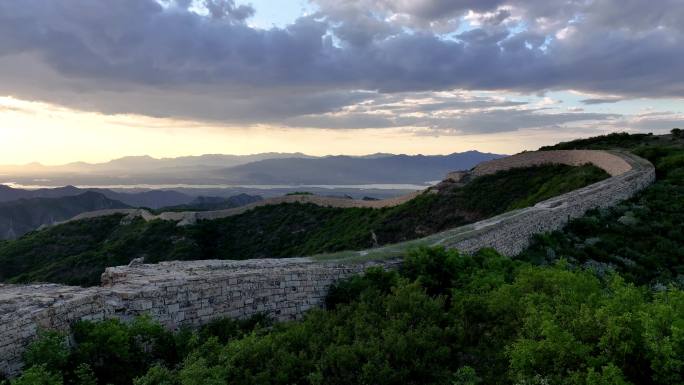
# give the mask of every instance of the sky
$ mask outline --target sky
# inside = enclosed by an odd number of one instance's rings
[[[175,0],[0,0],[0,164],[100,162],[127,155],[166,157],[212,153],[302,152],[314,155],[379,153],[440,154],[469,150],[513,153],[576,138],[623,131],[665,133],[684,124],[684,0]]]

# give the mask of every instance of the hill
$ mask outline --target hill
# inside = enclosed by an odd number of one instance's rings
[[[200,211],[221,210],[239,207],[263,200],[262,197],[242,193],[225,198],[221,197],[215,197],[199,196],[187,204],[181,205],[161,207],[157,212],[174,211]]]
[[[0,202],[7,202],[21,199],[44,198],[56,198],[79,195],[87,191],[72,186],[67,186],[47,189],[41,189],[31,190],[15,188],[5,185],[0,184]]]
[[[222,170],[221,174],[232,183],[251,184],[320,184],[341,185],[395,183],[415,183],[419,184],[442,179],[447,173],[455,170],[470,169],[481,162],[502,157],[502,155],[471,151],[440,156],[380,155],[365,157],[334,156],[319,158],[307,158],[269,159],[250,163]]]
[[[16,241],[0,244],[0,280],[10,282],[42,281],[88,285],[99,284],[99,278],[105,267],[125,264],[136,257],[150,262],[169,260],[277,258],[303,256],[324,252],[363,248],[417,238],[449,228],[472,222],[516,208],[523,207],[606,178],[608,174],[593,166],[546,165],[537,167],[514,169],[476,178],[464,185],[454,185],[440,189],[439,193],[425,193],[401,205],[382,209],[360,208],[337,208],[300,204],[283,204],[259,207],[239,215],[211,221],[201,221],[194,225],[179,227],[173,222],[159,220],[148,222],[139,219],[122,225],[121,215],[72,222],[28,235]]]
[[[57,198],[43,198],[21,199],[16,201],[0,203],[0,239],[14,239],[45,225],[49,225],[66,220],[84,212],[104,209],[127,208],[128,206],[120,202],[108,198],[101,194],[93,192],[87,192],[79,195]]]
[[[112,200],[116,200],[132,207],[147,207],[156,209],[160,207],[190,203],[193,199],[191,195],[169,190],[154,190],[130,193],[118,192],[107,189],[83,189],[72,186],[68,186],[55,188],[46,188],[31,190],[14,188],[4,185],[0,185],[0,202],[7,202],[20,199],[45,198],[59,198],[79,195],[89,192],[95,192],[103,195]]]

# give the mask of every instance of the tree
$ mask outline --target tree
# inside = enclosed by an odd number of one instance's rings
[[[66,335],[55,331],[39,331],[39,338],[30,344],[24,354],[24,362],[26,367],[41,366],[47,370],[53,372],[58,372],[65,369],[68,359],[70,353]]]
[[[63,381],[61,375],[52,373],[48,371],[45,365],[38,365],[30,368],[23,373],[22,376],[11,382],[12,385],[62,385]]]

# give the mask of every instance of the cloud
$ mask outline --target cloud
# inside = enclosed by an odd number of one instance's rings
[[[0,93],[108,113],[135,113],[153,116],[173,116],[244,123],[328,124],[345,127],[422,124],[449,129],[456,127],[439,117],[406,116],[401,109],[384,108],[395,116],[344,115],[345,110],[378,97],[460,90],[501,90],[525,93],[572,89],[594,94],[614,95],[618,98],[649,97],[684,97],[684,49],[684,10],[680,0],[580,1],[516,0],[314,0],[320,10],[284,28],[256,29],[246,23],[256,10],[229,0],[170,0],[163,2],[152,0],[5,0],[0,3]],[[582,115],[579,111],[556,114],[553,122],[543,112],[528,112],[512,114],[508,123],[497,119],[503,112],[479,112],[478,118],[495,128],[460,117],[462,131],[512,129],[523,125],[558,124],[582,117],[607,120],[608,116]],[[422,106],[425,114],[468,107],[453,99]],[[584,104],[609,103],[614,99],[590,98]]]
[[[239,22],[243,22],[248,18],[254,15],[255,11],[251,5],[242,5],[236,6],[233,0],[205,0],[204,5],[212,18],[217,19],[227,19]]]
[[[611,103],[616,103],[625,100],[625,98],[617,96],[612,96],[608,97],[600,97],[584,99],[580,101],[582,103],[586,105],[606,104]]]
[[[618,114],[592,113],[580,111],[563,111],[547,107],[548,103],[532,103],[485,96],[475,96],[465,92],[454,93],[407,93],[391,95],[378,95],[372,99],[331,113],[300,116],[283,120],[285,124],[295,127],[325,127],[343,129],[356,129],[401,127],[420,128],[432,133],[445,135],[460,134],[494,133],[516,131],[521,129],[559,127],[571,123],[591,122],[603,124],[609,124],[624,117]]]
[[[493,111],[477,111],[451,116],[392,116],[373,114],[352,113],[348,114],[328,114],[312,116],[303,116],[287,120],[288,124],[298,127],[325,127],[341,129],[356,129],[402,127],[421,128],[430,130],[431,134],[447,135],[486,134],[516,131],[523,129],[546,128],[554,127],[560,130],[564,124],[582,122],[600,122],[620,118],[620,115],[612,114],[572,112],[564,113],[544,113],[532,110],[495,110]]]
[[[623,117],[615,122],[614,125],[620,128],[627,128],[643,132],[648,132],[665,133],[669,132],[672,128],[684,126],[684,113],[666,112],[652,112]]]

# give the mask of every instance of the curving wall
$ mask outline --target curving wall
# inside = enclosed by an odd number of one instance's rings
[[[325,259],[333,259],[341,257],[352,259],[381,257],[385,258],[400,257],[407,248],[414,246],[443,246],[471,253],[485,247],[490,247],[507,256],[516,255],[524,249],[533,235],[562,228],[570,219],[579,217],[592,208],[607,207],[629,198],[655,181],[655,169],[648,161],[628,153],[613,151],[581,150],[568,150],[566,151],[550,151],[520,154],[498,160],[483,163],[475,168],[472,173],[479,176],[517,167],[554,163],[577,165],[592,163],[605,170],[612,176],[602,181],[538,203],[534,206],[509,212],[468,225],[448,230],[420,239],[358,252],[349,252],[320,256]]]
[[[440,233],[418,240],[364,251],[341,253],[310,258],[272,259],[240,261],[210,261],[166,262],[154,265],[136,265],[108,268],[103,275],[101,288],[82,288],[48,284],[40,285],[0,285],[0,372],[15,376],[21,369],[21,354],[40,328],[67,330],[74,321],[86,319],[97,320],[116,317],[124,320],[146,313],[170,328],[186,325],[199,325],[217,317],[247,317],[257,313],[267,313],[278,320],[294,319],[310,308],[320,306],[330,285],[336,281],[362,272],[371,266],[396,268],[407,249],[416,245],[439,245],[471,252],[483,247],[493,247],[507,255],[514,255],[527,246],[531,235],[561,228],[569,219],[581,216],[590,208],[609,206],[630,197],[654,181],[656,172],[649,162],[628,153],[597,151],[551,151],[535,153],[525,153],[480,165],[471,172],[478,176],[509,168],[548,163],[582,164],[589,162],[603,168],[613,176],[609,179],[540,203],[532,207],[514,211],[479,222]]]
[[[473,169],[473,174],[476,176],[495,173],[495,172],[517,167],[525,167],[544,164],[564,164],[573,166],[577,166],[590,163],[604,170],[611,176],[617,176],[625,173],[629,171],[633,168],[632,161],[626,158],[625,154],[616,152],[592,150],[556,150],[552,151],[546,151],[526,152],[507,157],[481,163]]]
[[[147,221],[158,219],[178,222],[180,226],[193,224],[198,220],[211,220],[224,218],[241,214],[257,207],[287,203],[295,203],[312,204],[329,207],[348,208],[379,208],[396,206],[406,202],[418,196],[421,191],[397,197],[374,201],[370,201],[310,195],[293,195],[271,198],[234,208],[221,210],[192,212],[165,212],[155,215],[144,209],[108,209],[82,213],[73,218],[57,224],[117,214],[127,215],[126,221],[139,217]]]

